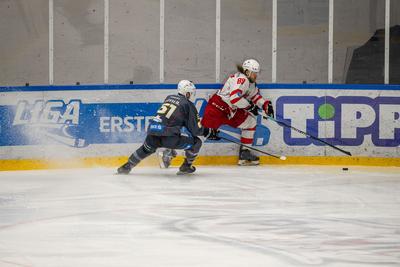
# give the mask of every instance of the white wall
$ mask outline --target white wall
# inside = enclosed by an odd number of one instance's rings
[[[110,34],[109,79],[110,83],[158,83],[160,79],[160,0],[137,0],[133,1],[113,0],[110,3]],[[80,1],[54,0],[54,84],[103,83],[104,54],[104,0],[84,0]],[[277,81],[282,83],[289,82],[327,83],[328,62],[328,0],[278,0],[278,44]],[[166,0],[165,5],[165,82],[175,82],[184,77],[199,82],[212,82],[216,80],[215,59],[216,29],[215,24],[216,0],[197,1],[177,0]],[[48,84],[48,0],[5,0],[0,2],[0,33],[2,37],[0,44],[0,85]],[[221,0],[221,81],[234,69],[234,65],[249,57],[255,57],[261,62],[262,68],[259,82],[271,82],[272,0]],[[334,43],[334,82],[341,83],[344,79],[346,54],[349,48],[361,46],[379,28],[383,28],[384,16],[384,0],[335,0]],[[392,0],[391,25],[400,24],[400,2]]]

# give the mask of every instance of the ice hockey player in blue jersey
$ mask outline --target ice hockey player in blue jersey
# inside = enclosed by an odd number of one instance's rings
[[[168,96],[157,112],[157,114],[151,121],[147,130],[147,135],[143,145],[139,148],[129,157],[128,161],[117,170],[118,174],[128,174],[140,161],[154,153],[157,148],[178,149],[184,149],[185,153],[185,159],[183,163],[179,168],[178,175],[193,173],[196,169],[192,164],[199,152],[202,145],[202,140],[197,136],[203,136],[212,140],[219,140],[218,134],[218,130],[202,127],[197,109],[194,104],[196,88],[192,82],[187,80],[183,80],[178,83],[178,94]],[[185,127],[187,134],[181,134]]]

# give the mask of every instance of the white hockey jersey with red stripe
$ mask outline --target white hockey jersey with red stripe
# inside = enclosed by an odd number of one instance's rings
[[[227,103],[232,111],[234,111],[238,108],[245,109],[251,106],[251,102],[258,106],[259,108],[264,109],[264,105],[266,101],[260,94],[259,90],[254,83],[250,83],[249,80],[243,73],[237,72],[229,77],[222,88],[217,93],[225,103]]]

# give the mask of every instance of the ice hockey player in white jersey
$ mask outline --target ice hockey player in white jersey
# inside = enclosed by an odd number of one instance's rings
[[[224,124],[228,125],[232,127],[241,129],[241,143],[247,145],[252,145],[257,123],[256,118],[260,109],[264,111],[269,116],[274,117],[274,110],[272,106],[271,101],[262,97],[256,83],[257,76],[260,70],[260,65],[255,59],[246,59],[243,64],[238,66],[238,72],[229,76],[221,89],[216,92],[210,99],[206,107],[202,122],[205,127],[217,129]],[[245,149],[240,145],[238,165],[259,165],[259,157],[251,153],[249,149]]]

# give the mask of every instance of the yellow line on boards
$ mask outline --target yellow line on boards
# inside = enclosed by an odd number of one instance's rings
[[[0,171],[15,170],[55,169],[72,168],[99,167],[117,167],[125,162],[128,157],[88,157],[90,158],[72,159],[60,159],[56,160],[44,159],[12,159],[0,160]],[[400,158],[385,158],[363,157],[322,157],[288,156],[285,161],[270,157],[262,156],[260,159],[260,163],[265,165],[272,164],[280,164],[295,165],[299,164],[304,165],[347,165],[370,166],[396,166],[400,167]],[[195,165],[236,165],[238,160],[237,156],[200,156],[195,160]],[[140,163],[140,166],[157,166],[158,164],[156,157],[152,156]],[[183,160],[183,156],[179,156],[172,161],[172,166],[179,166]]]

